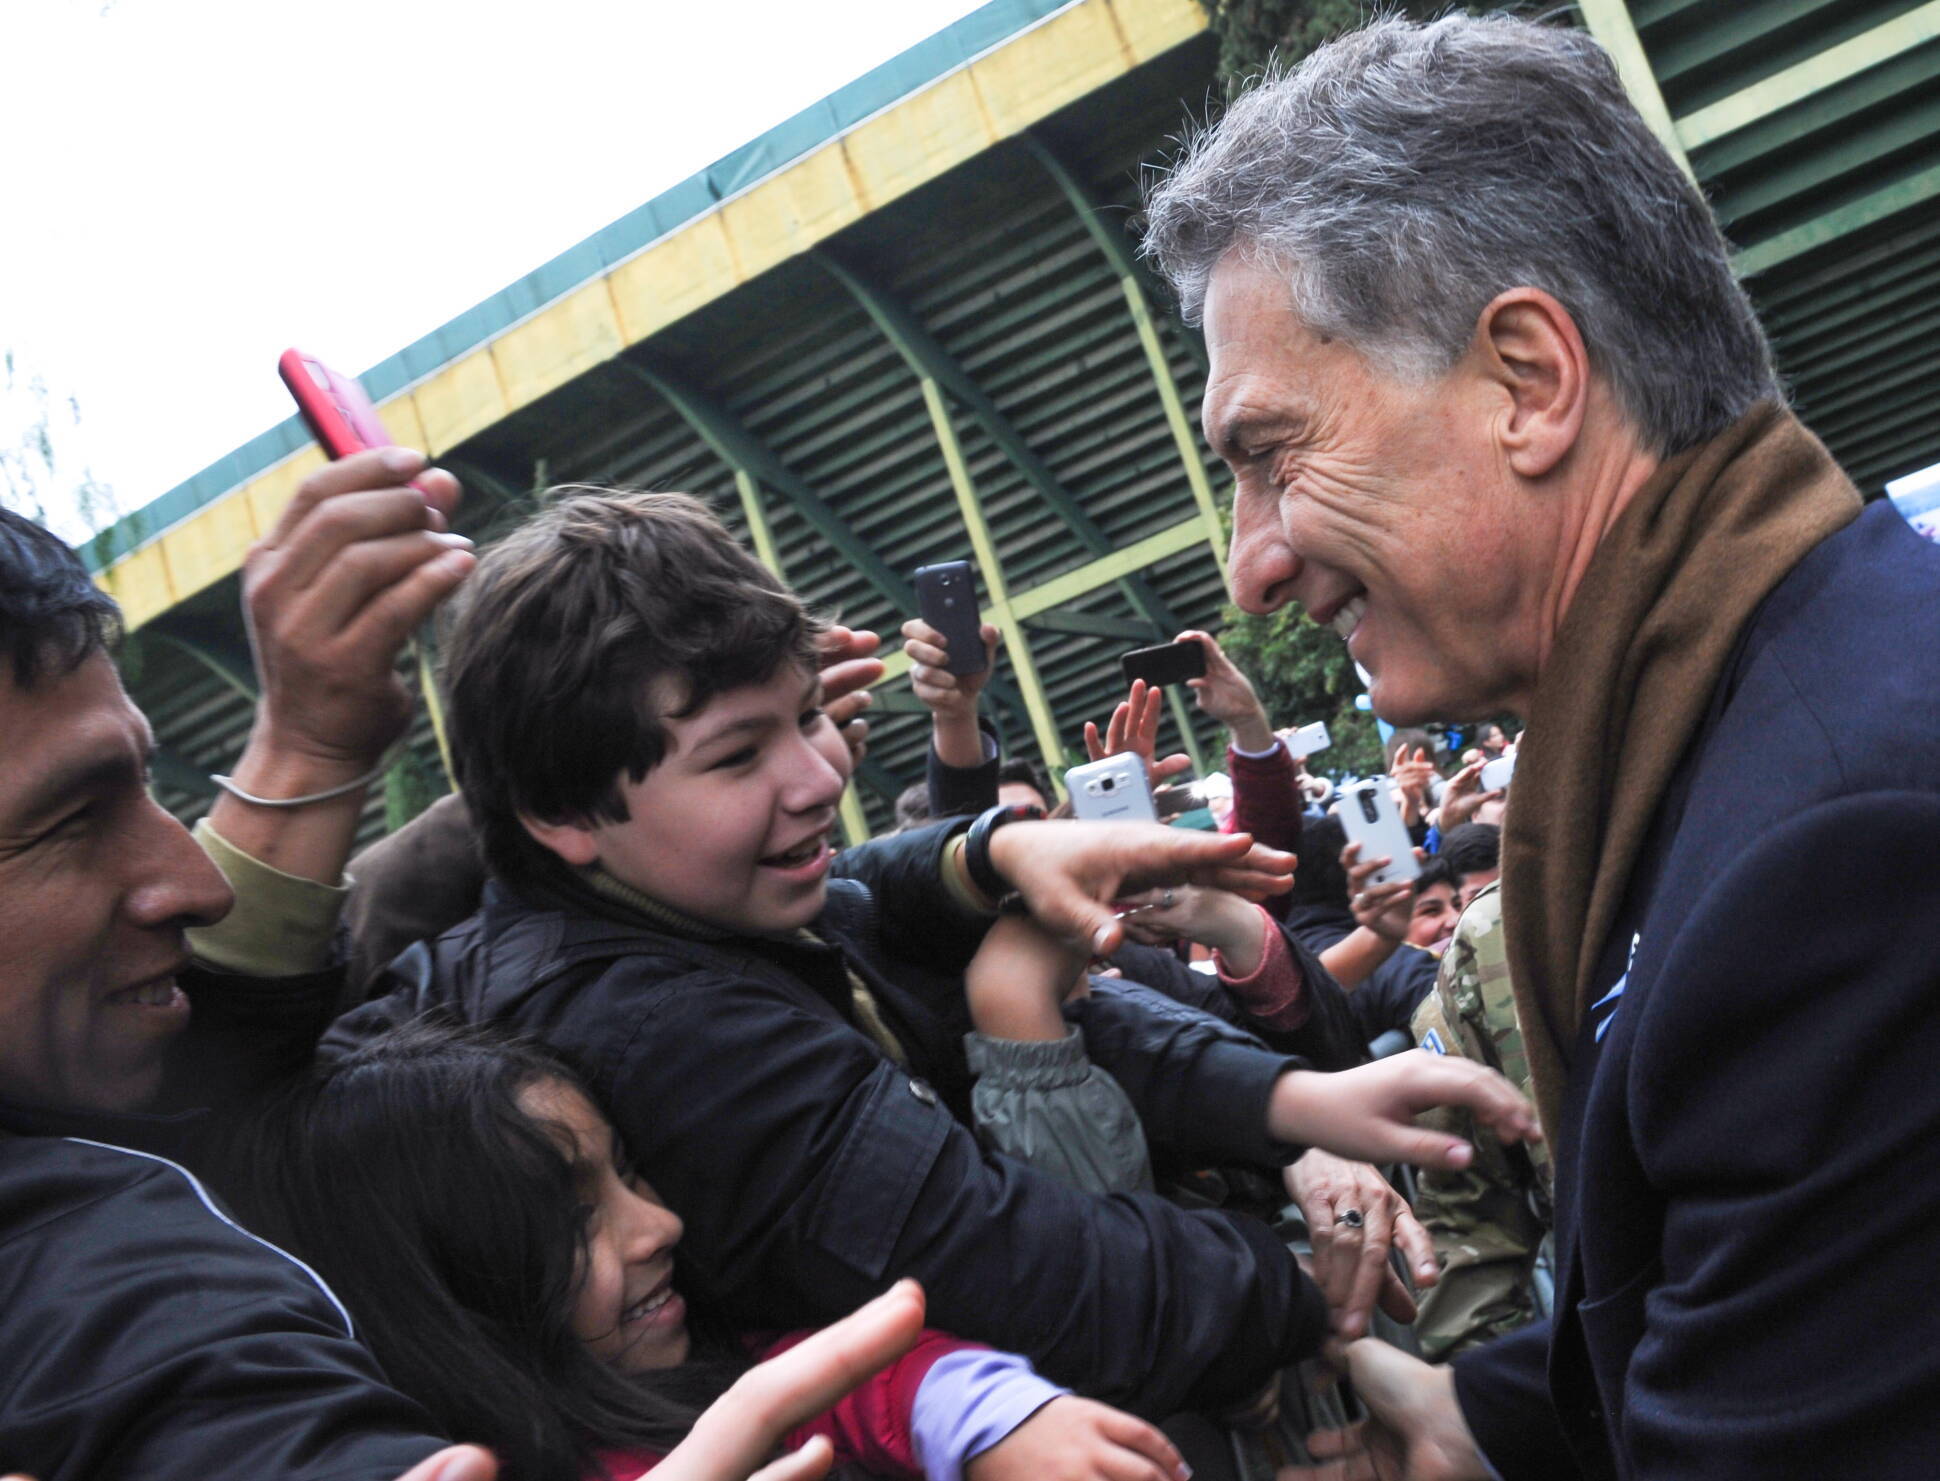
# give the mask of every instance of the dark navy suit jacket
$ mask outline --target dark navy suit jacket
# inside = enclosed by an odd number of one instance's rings
[[[1594,1008],[1571,1061],[1569,1108],[1559,1135],[1558,1306],[1555,1320],[1457,1360],[1457,1396],[1481,1446],[1507,1481],[1577,1475],[1664,1478],[1940,1477],[1940,972],[1940,553],[1881,502],[1815,549],[1767,599],[1746,631],[1663,809],[1596,977]]]

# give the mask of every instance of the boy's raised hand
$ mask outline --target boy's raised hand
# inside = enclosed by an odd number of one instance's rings
[[[821,635],[817,643],[822,683],[822,709],[844,737],[855,762],[859,763],[867,749],[868,723],[865,716],[874,699],[868,688],[882,678],[885,666],[874,656],[881,643],[875,632],[833,626]]]
[[[1127,698],[1116,707],[1102,736],[1095,722],[1086,721],[1084,735],[1089,759],[1094,761],[1125,752],[1136,754],[1144,761],[1150,784],[1154,787],[1191,768],[1191,758],[1181,752],[1162,759],[1155,757],[1158,727],[1163,706],[1163,690],[1140,679],[1133,681]]]
[[[1341,1157],[1377,1164],[1404,1162],[1436,1170],[1459,1171],[1471,1163],[1474,1149],[1461,1138],[1416,1126],[1414,1117],[1440,1105],[1465,1109],[1505,1143],[1542,1137],[1533,1108],[1499,1073],[1471,1061],[1422,1051],[1408,1051],[1352,1069],[1333,1073],[1297,1070],[1281,1075],[1270,1095],[1267,1118],[1269,1135],[1285,1144],[1323,1147]]]
[[[1290,889],[1295,856],[1254,844],[1251,834],[1212,834],[1147,823],[1050,820],[1013,823],[990,834],[990,863],[1021,896],[1032,914],[1050,933],[1102,956],[1116,950],[1125,937],[1114,903],[1139,890],[1168,885],[1195,884],[1229,891],[1255,900]]]

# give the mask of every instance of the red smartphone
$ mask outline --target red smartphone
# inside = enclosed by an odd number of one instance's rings
[[[320,361],[293,348],[284,352],[278,361],[278,372],[295,400],[305,422],[328,458],[335,460],[368,448],[394,445],[371,400],[357,379],[339,374]]]

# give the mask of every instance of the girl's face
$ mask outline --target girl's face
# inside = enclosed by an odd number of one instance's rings
[[[540,1080],[519,1094],[520,1109],[553,1132],[571,1161],[586,1222],[582,1271],[573,1310],[573,1333],[602,1361],[629,1373],[679,1366],[690,1353],[685,1304],[672,1288],[673,1252],[683,1233],[682,1222],[629,1166],[615,1130],[578,1090],[559,1080]]]

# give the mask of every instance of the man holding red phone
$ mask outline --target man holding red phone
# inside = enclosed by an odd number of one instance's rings
[[[411,700],[393,670],[402,642],[471,571],[469,543],[446,532],[458,484],[415,452],[390,447],[348,457],[311,477],[244,565],[245,602],[263,695],[244,755],[202,830],[206,855],[146,791],[151,732],[122,689],[108,653],[119,615],[70,551],[34,524],[0,512],[0,729],[10,744],[0,783],[0,1088],[0,1341],[15,1357],[0,1410],[1,1462],[46,1481],[102,1476],[491,1481],[497,1466],[476,1447],[447,1447],[415,1406],[387,1387],[332,1295],[304,1268],[235,1228],[186,1171],[156,1153],[207,1115],[151,1112],[219,1104],[220,1092],[281,1069],[334,1007],[335,975],[281,954],[286,928],[331,911],[366,790],[409,717]],[[744,1476],[768,1456],[779,1435],[905,1347],[920,1323],[920,1302],[884,1299],[797,1360],[740,1387],[661,1468],[698,1481]],[[806,1481],[826,1459],[806,1452],[777,1465],[773,1480]],[[250,909],[224,920],[238,892]]]

